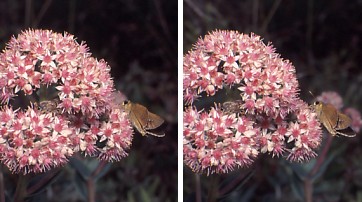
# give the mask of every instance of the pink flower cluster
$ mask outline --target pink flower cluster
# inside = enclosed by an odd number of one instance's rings
[[[184,66],[183,89],[184,99],[187,106],[184,112],[184,135],[183,142],[184,160],[187,165],[196,172],[219,173],[225,173],[237,167],[249,166],[259,153],[270,153],[274,156],[288,154],[287,158],[293,161],[303,161],[308,160],[316,155],[314,151],[321,143],[321,132],[320,125],[316,118],[316,114],[298,97],[298,85],[294,67],[289,61],[281,59],[271,44],[264,44],[258,35],[247,35],[233,31],[215,31],[198,40],[194,47],[184,57]],[[225,97],[229,96],[222,89],[238,90],[240,94],[236,101],[242,102],[239,113],[226,113],[220,108],[218,103],[209,110],[195,108],[195,103],[202,102],[205,96]]]
[[[317,96],[316,100],[324,103],[328,103],[331,104],[336,107],[337,110],[342,110],[342,112],[349,116],[352,120],[351,128],[356,132],[358,133],[360,130],[362,126],[362,120],[360,112],[356,109],[352,107],[350,107],[343,109],[343,100],[341,96],[336,92],[332,91],[324,91],[326,92],[322,92],[321,95]]]
[[[350,107],[346,108],[345,108],[343,112],[351,118],[352,120],[351,128],[356,132],[359,133],[362,126],[362,120],[360,112],[357,109]]]
[[[111,161],[120,159],[127,154],[125,150],[130,147],[132,139],[132,128],[125,112],[111,104],[113,100],[113,81],[110,75],[110,68],[104,60],[99,61],[91,56],[85,43],[78,44],[73,35],[56,33],[49,30],[33,30],[29,29],[10,40],[5,49],[0,55],[0,99],[4,106],[0,110],[0,160],[4,163],[14,172],[41,172],[65,163],[72,154],[79,151],[92,156],[97,156],[101,159]],[[28,98],[33,96],[33,100],[47,100],[55,105],[55,109],[41,109],[39,104],[29,102],[28,106],[21,109],[13,109],[13,105],[19,98]],[[56,97],[44,97],[43,91],[53,93]]]
[[[332,104],[337,110],[341,110],[343,107],[343,100],[341,96],[336,92],[332,91],[324,91],[326,92],[322,92],[321,95],[317,96],[316,99],[316,100],[320,102]]]

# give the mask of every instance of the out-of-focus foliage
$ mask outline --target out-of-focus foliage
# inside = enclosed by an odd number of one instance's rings
[[[111,72],[117,89],[121,90],[129,99],[145,106],[151,111],[163,117],[167,124],[165,130],[166,138],[144,137],[136,133],[128,157],[119,162],[103,166],[108,171],[97,173],[96,177],[91,175],[98,165],[98,161],[75,158],[66,168],[62,168],[60,172],[48,187],[38,196],[37,201],[86,201],[87,191],[85,186],[91,178],[96,187],[95,201],[176,201],[177,195],[177,1],[144,1],[140,0],[132,1],[108,1],[84,0],[54,1],[50,0],[40,1],[33,0],[19,1],[6,0],[0,2],[0,48],[3,49],[12,35],[16,35],[22,30],[29,28],[51,29],[57,32],[62,32],[66,31],[76,36],[78,41],[86,41],[94,57],[105,59],[112,68]],[[8,195],[12,195],[15,187],[16,176],[11,174],[4,167],[5,189]]]
[[[301,91],[301,97],[306,101],[312,104],[313,98],[308,91],[312,92],[316,95],[323,91],[336,91],[343,97],[344,107],[354,107],[361,110],[362,94],[362,73],[361,69],[362,61],[362,24],[361,17],[362,2],[334,0],[326,2],[309,0],[286,1],[276,0],[271,1],[249,0],[238,1],[206,0],[184,0],[184,55],[198,38],[215,29],[227,29],[247,33],[253,32],[263,37],[266,43],[271,41],[283,58],[291,60],[296,69]],[[362,181],[362,158],[360,154],[362,150],[362,138],[360,133],[354,138],[337,137],[331,140],[330,145],[326,134],[323,141],[328,147],[326,155],[321,155],[324,144],[318,154],[322,159],[318,161],[318,157],[307,164],[292,164],[280,158],[271,158],[267,156],[259,157],[250,169],[240,169],[226,175],[203,176],[199,178],[185,166],[184,179],[184,201],[195,201],[196,197],[211,201],[215,200],[234,201],[306,201],[307,192],[312,191],[313,201],[356,201],[361,200]],[[229,184],[228,189],[223,188],[223,184]]]

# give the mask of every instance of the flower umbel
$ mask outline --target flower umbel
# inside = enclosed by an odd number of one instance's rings
[[[78,43],[73,36],[67,33],[62,34],[53,32],[49,30],[33,30],[29,29],[10,40],[5,49],[0,55],[0,99],[2,104],[6,105],[1,108],[0,127],[1,125],[0,144],[1,151],[0,159],[14,172],[41,172],[65,163],[70,156],[79,151],[87,155],[96,156],[101,159],[110,161],[118,160],[127,155],[126,151],[131,145],[133,131],[124,111],[114,107],[112,94],[114,90],[113,81],[110,75],[110,68],[104,60],[98,60],[92,57],[85,43]],[[28,106],[14,110],[20,101],[28,103]]]
[[[254,128],[252,121],[251,121],[245,117],[237,117],[235,115],[224,115],[220,109],[211,108],[210,112],[199,112],[194,108],[188,108],[184,113],[184,145],[183,149],[185,161],[194,171],[199,172],[205,170],[209,173],[217,172],[226,172],[233,169],[236,165],[241,166],[247,165],[251,163],[253,158],[257,156],[259,152],[258,144],[256,140],[257,132]]]
[[[316,120],[316,115],[298,96],[298,84],[295,73],[295,68],[289,61],[282,59],[271,44],[264,44],[258,35],[247,35],[233,31],[215,31],[198,40],[194,47],[184,57],[184,70],[183,87],[184,99],[187,106],[184,112],[184,160],[195,172],[224,173],[237,167],[249,166],[259,153],[270,153],[274,156],[288,154],[288,159],[295,161],[303,161],[308,160],[317,154],[313,151],[320,145],[321,139],[320,123]],[[205,106],[211,110],[195,108],[202,105],[205,96],[218,98],[223,96],[227,102],[236,101],[240,111],[228,110],[222,110],[220,101],[214,106]],[[237,92],[237,96],[231,96]]]
[[[49,169],[53,167],[61,165],[67,162],[67,158],[75,152],[72,140],[77,133],[73,128],[69,127],[69,121],[60,116],[52,116],[52,114],[43,114],[36,110],[30,107],[25,111],[13,111],[10,107],[6,106],[0,112],[0,123],[1,131],[0,142],[1,160],[14,172],[22,172],[26,173],[31,172],[41,172]]]

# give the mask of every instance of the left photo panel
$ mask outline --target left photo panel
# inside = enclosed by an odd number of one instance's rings
[[[0,201],[177,201],[178,181],[177,158],[178,121],[177,104],[178,75],[177,66],[177,31],[178,1],[114,1],[108,2],[94,1],[44,1],[28,0],[26,1],[6,1],[0,3],[0,77]]]

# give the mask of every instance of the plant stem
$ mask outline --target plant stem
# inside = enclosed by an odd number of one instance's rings
[[[306,178],[304,182],[304,186],[305,200],[307,202],[312,202],[313,200],[313,183],[311,179],[307,178]]]
[[[201,202],[202,201],[201,190],[200,175],[196,173],[195,174],[195,194],[196,200],[194,201],[199,202]]]
[[[100,161],[100,162],[97,167],[92,173],[88,179],[87,181],[88,195],[88,201],[91,202],[95,202],[96,194],[96,188],[95,184],[97,180],[97,177],[98,175],[107,164],[105,161]]]
[[[327,135],[327,139],[325,144],[316,162],[304,181],[305,201],[308,202],[312,202],[313,200],[313,178],[318,172],[320,168],[325,160],[327,154],[332,142],[333,136],[328,134]]]
[[[14,202],[21,202],[25,201],[25,198],[27,194],[26,190],[28,179],[27,181],[28,177],[25,175],[19,174],[18,179],[16,190],[14,196]]]
[[[95,184],[93,178],[89,178],[87,181],[88,195],[88,201],[91,202],[95,202]]]
[[[0,202],[5,202],[5,194],[4,181],[4,177],[2,167],[1,165],[0,172]]]

